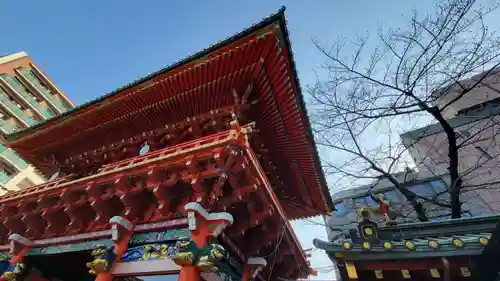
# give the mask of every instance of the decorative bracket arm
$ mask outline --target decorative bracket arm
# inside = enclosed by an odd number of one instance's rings
[[[264,258],[260,257],[255,257],[253,258],[249,258],[247,262],[244,267],[243,272],[242,281],[249,281],[255,279],[256,276],[267,266],[267,262]]]
[[[122,255],[127,251],[128,247],[128,243],[133,235],[133,231],[134,225],[128,220],[124,218],[119,216],[115,216],[110,219],[109,222],[111,226],[112,234],[112,239],[114,243],[114,253],[117,257],[118,261]]]
[[[188,225],[189,229],[193,234],[193,239],[199,247],[203,247],[207,245],[209,236],[216,237],[228,226],[232,224],[234,220],[231,214],[225,212],[215,213],[210,213],[204,209],[201,205],[197,203],[192,202],[185,205],[185,211],[187,212],[188,220]]]
[[[112,238],[114,245],[112,249],[98,249],[92,252],[94,259],[91,263],[87,263],[87,267],[90,269],[89,273],[96,275],[96,281],[113,281],[113,276],[110,271],[115,262],[119,261],[121,257],[127,250],[129,241],[133,234],[133,230],[134,226],[131,222],[124,218],[119,216],[114,216],[109,221],[110,226],[111,224]]]
[[[124,238],[133,231],[133,225],[131,222],[124,218],[119,216],[115,216],[110,219],[109,222],[111,224],[112,234],[112,241],[117,242]]]
[[[13,264],[21,263],[28,251],[30,250],[34,243],[30,240],[18,234],[11,234],[8,239],[9,239],[10,243],[10,253],[12,256],[10,262],[11,266]]]
[[[179,241],[177,245],[179,251],[173,259],[175,263],[182,267],[178,281],[201,281],[200,272],[217,272],[217,264],[220,260],[228,258],[228,253],[223,247],[217,243],[215,238],[229,225],[233,223],[233,218],[231,214],[223,212],[219,213],[210,213],[203,208],[200,204],[192,202],[185,205],[184,210],[187,212],[189,229],[192,234],[192,241]]]

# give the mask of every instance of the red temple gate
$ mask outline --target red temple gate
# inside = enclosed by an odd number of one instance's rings
[[[241,274],[246,281],[256,276],[263,279],[285,279],[306,278],[312,271],[288,221],[327,213],[333,208],[321,169],[295,71],[284,15],[283,10],[258,24],[206,50],[67,113],[29,129],[5,137],[5,143],[47,175],[58,173],[58,179],[30,188],[0,196],[0,214],[4,220],[0,227],[0,244],[7,244],[9,235],[14,246],[11,267],[21,262],[28,251],[41,246],[66,244],[95,238],[112,229],[113,251],[94,255],[109,262],[109,268],[102,269],[99,263],[91,264],[99,280],[111,280],[114,271],[129,247],[129,241],[134,234],[166,228],[167,222],[186,217],[191,212],[198,216],[192,229],[194,246],[201,252],[211,238],[220,234],[221,243],[240,263],[247,263]],[[224,228],[215,226],[201,239],[198,232],[210,221],[208,212],[224,212]],[[217,246],[206,250],[217,257]],[[255,257],[264,257],[269,266],[263,269],[263,261]],[[184,263],[181,276],[188,266]]]

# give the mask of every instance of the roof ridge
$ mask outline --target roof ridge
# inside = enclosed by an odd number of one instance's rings
[[[283,6],[276,12],[271,14],[260,21],[222,40],[220,40],[216,43],[209,46],[193,54],[189,55],[147,75],[135,80],[101,96],[84,103],[72,109],[61,114],[19,131],[10,133],[5,135],[8,139],[14,139],[22,135],[27,132],[35,130],[43,126],[48,123],[59,120],[85,108],[103,101],[108,98],[125,90],[131,88],[151,79],[154,77],[182,66],[203,56],[212,51],[214,51],[224,46],[241,39],[249,35],[259,29],[283,18],[284,20],[284,12],[287,8]]]

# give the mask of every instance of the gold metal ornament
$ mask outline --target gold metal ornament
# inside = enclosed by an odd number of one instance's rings
[[[22,263],[18,263],[20,264],[15,264],[12,270],[4,272],[1,276],[2,279],[6,281],[16,281],[18,276],[22,274],[25,268],[25,265]]]
[[[109,263],[107,259],[106,260],[107,250],[103,249],[97,249],[93,251],[92,250],[91,256],[95,259],[91,262],[86,263],[86,267],[89,268],[89,273],[93,275],[97,275],[103,272],[107,272],[109,268]]]

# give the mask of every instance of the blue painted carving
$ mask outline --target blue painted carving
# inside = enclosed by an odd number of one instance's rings
[[[8,270],[10,265],[9,261],[11,257],[9,253],[0,252],[0,276],[6,271]]]
[[[9,264],[10,265],[8,260],[1,260],[0,263],[0,275],[1,275],[9,268]]]
[[[217,275],[221,277],[223,281],[237,281],[241,280],[241,273],[237,271],[237,269],[232,266],[230,261],[228,260],[226,261],[222,261],[217,263],[217,267],[218,269],[216,273]]]
[[[9,281],[13,281],[17,279],[17,277],[23,273],[25,269],[25,265],[22,263],[16,263],[18,264],[8,265],[8,266],[6,270],[2,273],[1,278],[2,280]]]
[[[121,262],[128,262],[139,261],[142,259],[143,255],[143,246],[138,246],[140,247],[129,248],[127,252],[121,257]]]
[[[122,256],[121,261],[124,262],[142,261],[153,260],[160,260],[171,259],[177,252],[175,242],[166,243],[148,244],[129,248],[127,252]]]

